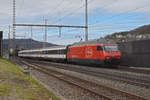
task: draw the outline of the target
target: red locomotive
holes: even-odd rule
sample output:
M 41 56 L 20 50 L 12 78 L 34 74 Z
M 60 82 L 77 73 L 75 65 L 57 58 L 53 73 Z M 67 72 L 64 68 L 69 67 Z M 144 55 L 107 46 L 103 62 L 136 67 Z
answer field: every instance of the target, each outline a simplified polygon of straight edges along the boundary
M 70 46 L 67 53 L 67 61 L 72 62 L 82 63 L 89 64 L 119 64 L 120 62 L 121 54 L 119 50 L 118 51 L 118 47 L 117 44 L 105 44 L 101 43 L 95 44 L 96 43 L 92 44 L 90 44 L 86 43 L 88 44 L 82 43 L 84 44 L 78 44 Z

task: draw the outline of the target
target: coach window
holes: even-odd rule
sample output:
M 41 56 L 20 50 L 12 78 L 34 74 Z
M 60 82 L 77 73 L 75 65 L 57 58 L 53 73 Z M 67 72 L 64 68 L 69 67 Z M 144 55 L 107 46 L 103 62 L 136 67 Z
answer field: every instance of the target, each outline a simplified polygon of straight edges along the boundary
M 47 54 L 47 51 L 43 51 L 43 54 Z
M 60 50 L 60 54 L 66 54 L 66 50 L 62 49 L 64 50 Z
M 102 51 L 103 49 L 103 47 L 101 46 L 97 46 L 97 51 Z
M 63 54 L 66 54 L 67 51 L 65 50 L 63 50 Z
M 59 54 L 62 54 L 62 50 L 59 50 Z
M 58 49 L 56 54 L 60 54 L 62 52 L 59 50 Z
M 52 54 L 52 51 L 50 50 L 46 52 L 48 53 L 46 54 Z
M 48 51 L 44 51 L 46 52 L 47 55 L 48 53 Z

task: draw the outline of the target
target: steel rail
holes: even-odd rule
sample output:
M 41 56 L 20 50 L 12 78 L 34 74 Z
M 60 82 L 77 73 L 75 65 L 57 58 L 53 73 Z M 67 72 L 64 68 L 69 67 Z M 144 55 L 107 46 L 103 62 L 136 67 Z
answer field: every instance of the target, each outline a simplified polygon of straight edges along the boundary
M 74 85 L 88 92 L 91 92 L 93 94 L 105 99 L 106 100 L 113 100 L 113 99 L 100 93 L 98 93 L 89 89 L 82 86 L 78 84 L 74 83 L 70 81 L 68 81 L 58 76 L 51 73 L 47 70 L 42 69 L 38 67 L 37 68 L 37 64 L 36 66 L 25 62 L 23 62 L 24 64 L 33 68 L 34 69 L 39 70 L 39 71 L 54 77 L 58 79 L 63 81 L 72 85 Z
M 73 71 L 82 73 L 87 74 L 93 75 L 94 76 L 101 77 L 109 79 L 113 80 L 111 79 L 118 81 L 126 83 L 133 85 L 140 86 L 148 88 L 150 88 L 150 84 L 147 83 L 150 83 L 150 81 L 148 80 L 135 78 L 131 77 L 123 76 L 114 75 L 109 73 L 101 72 L 91 71 L 90 69 L 90 71 L 86 69 L 82 70 L 81 69 L 72 67 L 68 67 L 68 65 L 52 63 L 50 63 L 48 64 L 55 65 L 56 68 L 58 68 L 66 70 L 65 66 L 66 68 L 67 66 L 67 70 L 71 70 L 72 72 L 72 68 L 73 68 Z M 140 83 L 143 82 L 145 83 Z M 62 67 L 59 67 L 60 66 Z
M 62 73 L 55 70 L 53 70 L 45 68 L 39 68 L 42 67 L 36 64 L 34 65 L 26 63 L 27 65 L 39 70 L 51 75 L 53 75 L 49 73 L 48 70 L 52 70 L 50 71 L 54 72 L 67 76 L 80 80 L 85 82 L 93 84 L 97 86 L 102 87 L 108 90 L 118 92 L 116 93 L 121 93 L 122 95 L 126 95 L 127 97 L 132 98 L 136 100 L 149 100 L 144 98 L 143 97 L 128 93 L 128 92 L 123 91 L 116 89 L 106 86 L 95 83 L 90 81 L 86 80 L 73 76 Z M 91 92 L 94 92 L 94 94 L 98 94 L 103 97 L 105 97 L 109 100 L 112 100 L 110 97 L 106 96 L 103 94 L 103 95 L 98 93 L 94 91 Z M 67 81 L 63 79 L 54 75 L 52 76 L 54 76 L 61 79 L 62 80 Z M 73 83 L 71 84 L 78 85 L 79 88 L 80 86 L 80 88 L 82 87 L 77 84 Z M 86 90 L 90 91 L 92 90 L 87 89 Z M 82 88 L 84 88 L 83 86 Z

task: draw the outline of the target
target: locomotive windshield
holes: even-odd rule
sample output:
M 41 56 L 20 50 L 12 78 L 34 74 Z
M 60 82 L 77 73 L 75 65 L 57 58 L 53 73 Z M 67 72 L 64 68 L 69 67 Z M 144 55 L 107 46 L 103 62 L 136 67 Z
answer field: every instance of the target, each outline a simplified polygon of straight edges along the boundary
M 105 51 L 112 52 L 113 51 L 114 52 L 119 51 L 118 46 L 110 45 L 105 45 L 104 47 Z

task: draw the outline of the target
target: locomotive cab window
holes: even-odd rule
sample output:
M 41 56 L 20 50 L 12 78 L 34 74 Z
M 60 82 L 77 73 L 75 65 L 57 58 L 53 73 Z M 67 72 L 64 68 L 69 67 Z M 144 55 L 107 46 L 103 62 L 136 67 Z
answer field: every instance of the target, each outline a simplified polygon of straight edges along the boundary
M 118 52 L 119 51 L 118 46 L 110 45 L 105 45 L 104 47 L 105 51 L 112 52 Z
M 97 46 L 97 51 L 102 51 L 103 49 L 103 47 L 101 46 Z

